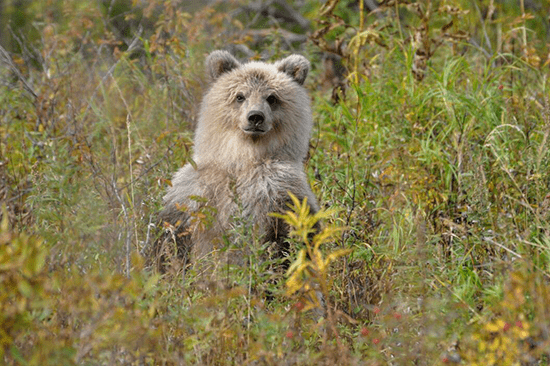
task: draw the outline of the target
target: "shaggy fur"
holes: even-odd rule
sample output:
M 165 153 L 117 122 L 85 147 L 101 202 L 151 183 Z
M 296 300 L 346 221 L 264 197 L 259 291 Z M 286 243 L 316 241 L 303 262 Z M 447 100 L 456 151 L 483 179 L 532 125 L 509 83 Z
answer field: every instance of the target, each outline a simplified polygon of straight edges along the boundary
M 237 216 L 251 224 L 255 235 L 278 245 L 278 251 L 283 251 L 288 229 L 281 221 L 268 215 L 272 212 L 283 212 L 288 209 L 289 191 L 301 200 L 306 196 L 312 212 L 316 212 L 318 207 L 303 170 L 303 164 L 307 154 L 312 125 L 310 99 L 303 85 L 309 70 L 309 62 L 303 56 L 292 55 L 273 64 L 261 62 L 240 63 L 226 51 L 213 51 L 206 60 L 206 68 L 211 80 L 210 88 L 203 98 L 195 134 L 194 164 L 187 164 L 176 173 L 164 198 L 165 207 L 159 217 L 172 228 L 157 246 L 157 257 L 166 260 L 168 249 L 175 242 L 180 254 L 190 251 L 193 262 L 203 258 L 224 245 L 222 238 L 234 228 Z M 197 219 L 197 212 L 212 207 L 213 222 L 209 224 Z M 244 253 L 230 254 L 234 262 L 244 261 Z

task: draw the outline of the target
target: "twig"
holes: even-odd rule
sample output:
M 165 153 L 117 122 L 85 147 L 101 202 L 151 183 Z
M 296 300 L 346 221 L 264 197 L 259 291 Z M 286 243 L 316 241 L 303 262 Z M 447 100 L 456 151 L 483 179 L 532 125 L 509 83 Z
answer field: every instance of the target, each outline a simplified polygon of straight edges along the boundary
M 521 259 L 522 257 L 521 255 L 515 252 L 501 244 L 489 238 L 485 237 L 484 236 L 483 240 L 491 244 L 495 245 L 500 248 L 506 251 L 516 257 Z
M 523 54 L 526 59 L 528 58 L 527 44 L 526 25 L 526 18 L 524 0 L 520 0 L 520 4 L 522 15 L 523 22 L 522 31 L 522 37 L 523 43 L 522 48 Z
M 114 79 L 113 74 L 114 70 L 119 63 L 121 59 L 119 59 L 113 64 L 102 78 L 99 83 L 94 90 L 87 104 L 87 107 L 82 116 L 82 119 L 84 119 L 89 111 L 96 96 L 100 88 L 108 77 L 110 77 Z M 137 46 L 144 28 L 140 27 L 137 33 L 131 42 L 126 51 L 127 54 L 134 50 Z
M 253 21 L 257 21 L 260 15 L 265 15 L 291 22 L 296 24 L 304 30 L 309 29 L 310 25 L 309 21 L 305 18 L 297 11 L 290 6 L 285 0 L 273 0 L 266 3 L 260 2 L 253 2 L 242 8 L 246 11 L 256 14 Z M 275 3 L 279 8 L 273 6 Z
M 111 185 L 116 197 L 120 204 L 122 209 L 126 224 L 126 229 L 125 252 L 125 262 L 126 272 L 125 270 L 126 277 L 130 277 L 130 254 L 131 238 L 132 234 L 128 211 L 125 204 L 124 205 L 124 201 L 120 195 L 115 180 L 111 184 Z
M 0 45 L 0 52 L 1 60 L 6 63 L 9 67 L 15 74 L 22 83 L 25 90 L 28 92 L 36 99 L 38 98 L 37 94 L 24 77 L 14 63 L 11 57 L 7 51 Z
M 152 222 L 153 214 L 151 214 L 149 218 L 149 222 L 147 226 L 147 230 L 145 243 L 144 244 L 140 251 L 141 256 L 142 255 L 145 255 L 149 244 L 151 228 L 156 226 Z
M 478 14 L 480 18 L 480 22 L 482 26 L 483 34 L 484 32 L 485 41 L 486 45 L 490 51 L 490 52 L 485 51 L 484 53 L 489 54 L 493 53 L 493 52 L 490 40 L 488 35 L 487 32 L 484 20 L 483 19 L 480 9 L 476 1 L 474 1 L 473 4 L 474 4 Z

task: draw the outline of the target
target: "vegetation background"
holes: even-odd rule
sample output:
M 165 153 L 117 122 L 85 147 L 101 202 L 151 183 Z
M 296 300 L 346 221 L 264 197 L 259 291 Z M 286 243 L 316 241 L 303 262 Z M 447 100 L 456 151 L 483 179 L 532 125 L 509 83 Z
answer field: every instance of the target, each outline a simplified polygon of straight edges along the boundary
M 196 2 L 183 0 L 42 0 L 4 0 L 0 2 L 0 190 L 2 217 L 0 233 L 0 364 L 15 365 L 324 365 L 550 365 L 550 83 L 550 2 L 546 0 L 393 0 L 379 1 L 329 0 Z M 215 286 L 206 289 L 196 285 L 194 272 L 159 275 L 145 266 L 143 256 L 159 229 L 156 214 L 172 173 L 189 159 L 197 110 L 206 85 L 202 64 L 209 51 L 224 48 L 242 59 L 274 60 L 294 52 L 306 55 L 313 64 L 306 85 L 313 99 L 315 126 L 306 170 L 324 211 L 316 218 L 306 217 L 298 201 L 285 217 L 297 226 L 291 271 L 286 281 L 273 282 L 268 264 L 253 260 L 247 267 L 229 268 Z M 322 288 L 328 309 L 324 317 L 315 316 L 307 296 L 312 288 Z M 309 244 L 304 231 L 319 216 L 323 219 L 324 234 Z M 255 239 L 242 234 L 242 243 L 261 255 Z M 275 295 L 268 303 L 260 296 L 267 289 Z M 314 253 L 308 260 L 302 250 Z

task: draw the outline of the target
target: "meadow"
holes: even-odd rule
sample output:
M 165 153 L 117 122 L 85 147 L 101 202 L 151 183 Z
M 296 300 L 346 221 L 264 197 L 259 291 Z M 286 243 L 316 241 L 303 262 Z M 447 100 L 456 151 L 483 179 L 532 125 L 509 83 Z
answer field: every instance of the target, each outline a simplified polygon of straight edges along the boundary
M 222 1 L 199 6 L 187 0 L 7 1 L 0 8 L 0 365 L 28 365 L 549 365 L 550 353 L 550 25 L 548 1 L 469 0 L 374 1 Z M 315 124 L 305 169 L 323 211 L 312 218 L 297 201 L 283 217 L 295 226 L 289 272 L 281 276 L 269 270 L 270 262 L 257 260 L 264 250 L 250 234 L 239 232 L 240 244 L 253 248 L 248 266 L 228 266 L 212 286 L 201 286 L 194 271 L 159 273 L 149 266 L 145 255 L 164 225 L 156 219 L 172 174 L 190 159 L 193 149 L 192 139 L 201 97 L 208 85 L 203 64 L 209 51 L 226 48 L 240 59 L 276 60 L 292 53 L 304 54 L 313 66 L 305 85 L 311 95 Z M 327 311 L 319 318 L 309 295 L 314 287 L 323 291 Z M 306 233 L 316 220 L 321 221 L 322 233 L 310 242 Z

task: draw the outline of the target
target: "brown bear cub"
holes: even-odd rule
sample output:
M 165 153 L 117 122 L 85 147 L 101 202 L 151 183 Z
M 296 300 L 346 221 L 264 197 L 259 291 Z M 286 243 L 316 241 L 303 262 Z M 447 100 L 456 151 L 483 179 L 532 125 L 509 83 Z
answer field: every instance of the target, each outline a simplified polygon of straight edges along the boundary
M 189 258 L 192 262 L 203 261 L 222 248 L 228 260 L 233 263 L 246 262 L 246 244 L 240 243 L 244 249 L 231 252 L 224 247 L 238 226 L 247 225 L 250 232 L 264 243 L 271 242 L 279 255 L 286 250 L 286 240 L 289 229 L 284 222 L 268 214 L 288 210 L 289 191 L 302 201 L 306 196 L 312 212 L 318 211 L 316 199 L 308 183 L 303 166 L 307 154 L 312 126 L 310 99 L 303 85 L 310 66 L 307 59 L 299 55 L 293 55 L 272 64 L 261 62 L 240 63 L 227 51 L 214 51 L 206 59 L 206 68 L 212 83 L 203 99 L 195 132 L 193 164 L 188 163 L 174 175 L 171 186 L 164 197 L 164 208 L 160 215 L 163 222 L 169 224 L 165 236 L 158 241 L 155 250 L 161 268 L 175 257 L 183 265 Z

